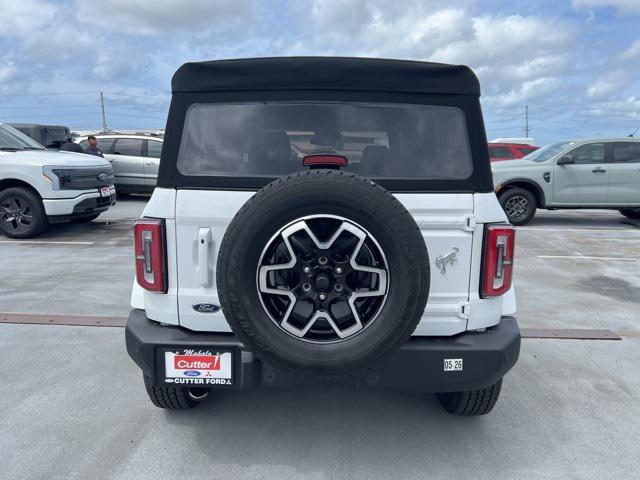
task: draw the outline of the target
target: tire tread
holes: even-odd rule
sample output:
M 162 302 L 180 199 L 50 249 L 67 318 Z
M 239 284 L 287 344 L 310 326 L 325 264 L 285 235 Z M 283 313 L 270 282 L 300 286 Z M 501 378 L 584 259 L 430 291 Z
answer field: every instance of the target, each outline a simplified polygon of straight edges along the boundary
M 501 390 L 502 379 L 487 388 L 457 392 L 439 393 L 437 395 L 438 400 L 446 411 L 454 415 L 463 416 L 476 416 L 488 414 L 494 407 L 499 397 Z
M 189 409 L 195 407 L 199 402 L 189 397 L 188 394 L 187 389 L 170 386 L 163 386 L 159 387 L 152 384 L 151 380 L 148 376 L 144 375 L 143 376 L 145 388 L 150 399 L 155 406 L 160 408 L 180 410 Z

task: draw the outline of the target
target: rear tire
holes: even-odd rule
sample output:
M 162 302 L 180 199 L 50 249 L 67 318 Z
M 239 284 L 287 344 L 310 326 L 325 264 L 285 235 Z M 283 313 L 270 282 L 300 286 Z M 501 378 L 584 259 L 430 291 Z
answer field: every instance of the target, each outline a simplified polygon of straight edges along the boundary
M 143 375 L 145 388 L 152 403 L 157 407 L 165 409 L 182 410 L 190 409 L 196 406 L 208 396 L 208 390 L 204 389 L 196 389 L 182 388 L 171 386 L 153 386 L 151 379 L 147 375 Z
M 532 193 L 525 189 L 524 188 L 509 188 L 499 195 L 499 200 L 500 204 L 507 215 L 509 221 L 514 225 L 518 226 L 527 224 L 532 220 L 536 212 L 537 206 L 537 201 Z
M 488 414 L 493 409 L 500 394 L 502 383 L 502 379 L 488 388 L 458 392 L 438 393 L 436 395 L 440 403 L 445 410 L 451 414 L 461 416 L 476 416 Z
M 632 219 L 640 219 L 640 208 L 629 208 L 627 209 L 620 209 L 619 212 L 626 217 Z
M 42 232 L 48 225 L 47 217 L 40 199 L 35 193 L 28 189 L 23 187 L 11 187 L 0 192 L 0 231 L 11 238 L 30 238 L 35 236 Z

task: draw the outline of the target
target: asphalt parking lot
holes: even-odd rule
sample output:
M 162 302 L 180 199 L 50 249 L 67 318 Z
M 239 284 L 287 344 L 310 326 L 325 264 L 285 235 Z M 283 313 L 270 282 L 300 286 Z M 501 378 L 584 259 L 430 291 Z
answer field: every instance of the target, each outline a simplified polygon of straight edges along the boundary
M 223 391 L 193 411 L 169 412 L 154 408 L 146 397 L 138 368 L 127 358 L 122 328 L 0 324 L 0 364 L 3 392 L 0 398 L 0 449 L 3 459 L 0 478 L 248 478 L 506 478 L 637 478 L 640 401 L 640 225 L 612 211 L 542 211 L 528 227 L 519 227 L 515 278 L 521 327 L 610 329 L 624 337 L 621 341 L 523 339 L 520 361 L 506 378 L 502 395 L 493 413 L 477 419 L 448 416 L 431 396 L 316 388 L 248 393 Z M 126 316 L 133 273 L 130 225 L 144 207 L 144 197 L 127 199 L 89 225 L 60 225 L 33 241 L 13 241 L 0 236 L 0 312 L 71 315 Z

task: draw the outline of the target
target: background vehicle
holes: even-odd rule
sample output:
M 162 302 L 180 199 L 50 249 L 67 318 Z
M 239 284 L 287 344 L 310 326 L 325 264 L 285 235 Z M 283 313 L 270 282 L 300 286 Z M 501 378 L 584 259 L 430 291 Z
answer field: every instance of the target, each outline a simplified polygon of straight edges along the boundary
M 540 147 L 523 144 L 507 143 L 488 143 L 490 161 L 497 161 L 519 159 L 540 148 Z
M 90 222 L 115 203 L 112 168 L 107 161 L 100 158 L 72 152 L 62 152 L 47 150 L 32 139 L 6 124 L 0 124 L 0 232 L 12 238 L 26 238 L 35 236 L 45 230 L 50 223 L 70 221 L 77 222 Z
M 376 387 L 403 387 L 436 392 L 445 410 L 458 415 L 488 414 L 499 396 L 503 376 L 516 363 L 520 345 L 511 280 L 516 229 L 509 225 L 492 189 L 477 78 L 467 67 L 407 61 L 340 58 L 268 58 L 184 64 L 172 78 L 173 94 L 158 185 L 135 227 L 136 277 L 126 335 L 128 353 L 141 368 L 147 392 L 154 405 L 164 408 L 191 408 L 216 388 L 243 388 L 316 383 Z
M 534 217 L 537 208 L 599 208 L 616 209 L 629 218 L 640 218 L 640 140 L 628 137 L 619 139 L 595 139 L 557 142 L 537 150 L 521 160 L 493 163 L 492 168 L 495 187 L 499 200 L 513 225 L 524 225 Z
M 19 123 L 9 123 L 9 125 L 23 133 L 48 149 L 57 149 L 69 138 L 71 138 L 71 133 L 68 127 L 64 126 L 46 125 Z
M 531 137 L 500 137 L 492 140 L 488 143 L 501 143 L 514 144 L 527 145 L 534 146 L 536 143 L 535 139 Z
M 163 141 L 162 137 L 151 135 L 139 135 L 107 134 L 105 135 L 96 135 L 99 149 L 103 152 L 104 157 L 110 162 L 113 167 L 115 179 L 115 184 L 119 193 L 143 193 L 153 191 L 156 184 Z M 81 145 L 84 149 L 88 148 L 86 137 L 79 137 L 74 140 Z

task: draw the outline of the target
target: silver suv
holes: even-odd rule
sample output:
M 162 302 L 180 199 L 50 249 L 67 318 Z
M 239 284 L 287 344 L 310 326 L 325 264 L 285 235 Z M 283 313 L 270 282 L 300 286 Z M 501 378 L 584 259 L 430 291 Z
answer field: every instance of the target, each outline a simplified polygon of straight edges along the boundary
M 556 142 L 540 149 L 519 160 L 491 164 L 494 184 L 499 200 L 511 223 L 515 225 L 524 225 L 534 217 L 537 208 L 555 209 L 562 208 L 599 208 L 616 209 L 629 218 L 640 219 L 640 139 L 628 138 L 618 139 L 594 139 Z
M 149 135 L 137 135 L 109 134 L 107 135 L 96 135 L 98 142 L 98 148 L 113 167 L 116 187 L 119 193 L 144 193 L 153 191 L 156 185 L 161 152 L 163 143 L 162 137 Z M 88 142 L 86 137 L 81 137 L 75 140 L 84 149 L 88 149 Z

